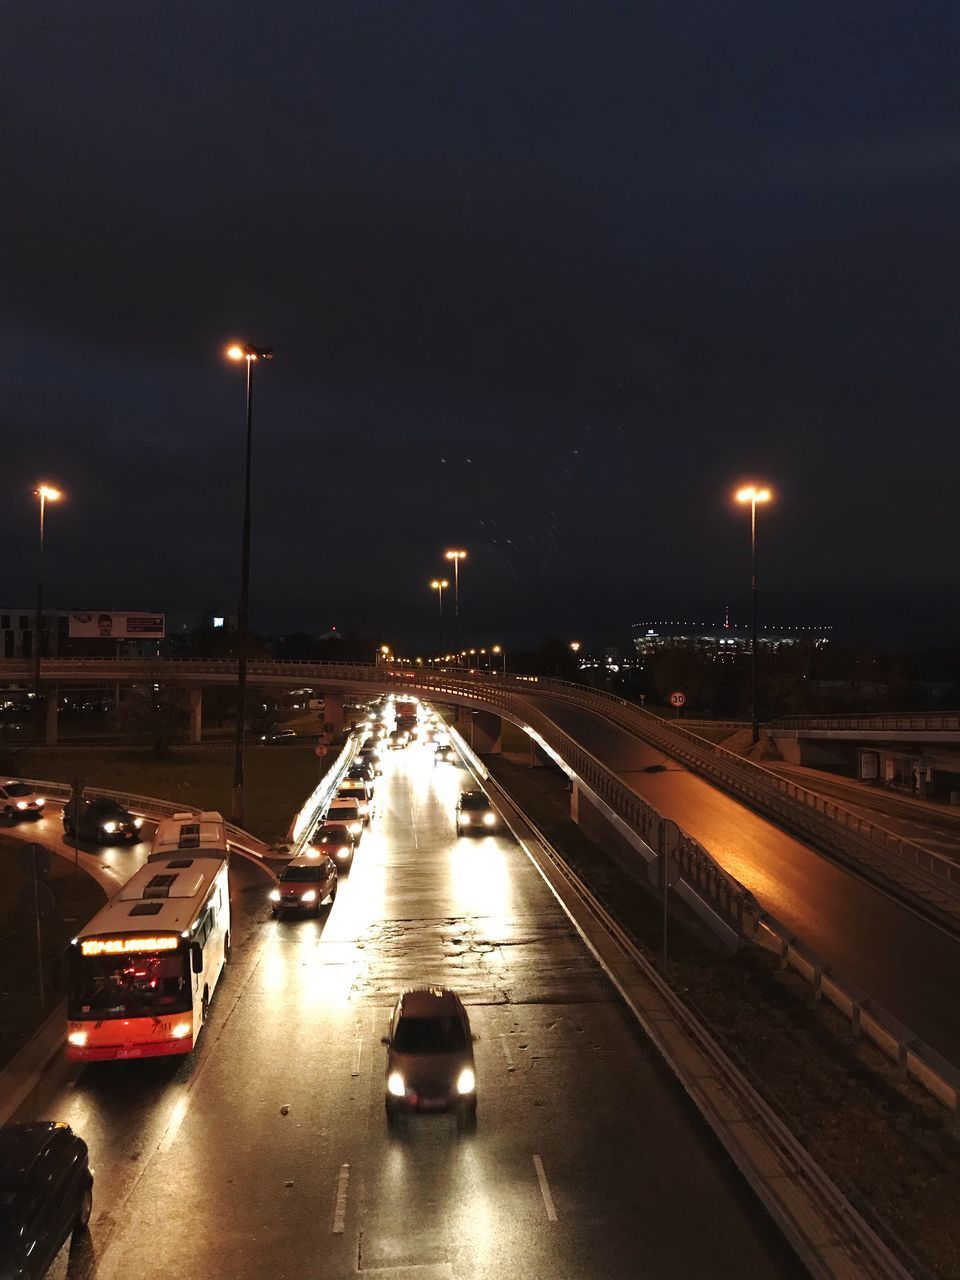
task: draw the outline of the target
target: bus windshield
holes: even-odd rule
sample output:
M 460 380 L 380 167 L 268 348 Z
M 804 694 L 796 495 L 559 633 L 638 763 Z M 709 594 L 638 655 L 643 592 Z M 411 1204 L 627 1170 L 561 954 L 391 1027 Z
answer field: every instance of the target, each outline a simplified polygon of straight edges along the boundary
M 184 950 L 165 953 L 121 956 L 76 957 L 68 1005 L 68 1015 L 71 1019 L 140 1017 L 190 1011 L 192 1002 L 188 955 Z

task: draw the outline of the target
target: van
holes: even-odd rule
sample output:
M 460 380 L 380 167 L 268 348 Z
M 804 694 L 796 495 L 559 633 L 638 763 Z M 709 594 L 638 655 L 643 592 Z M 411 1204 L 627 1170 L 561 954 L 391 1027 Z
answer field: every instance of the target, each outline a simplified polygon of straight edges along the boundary
M 337 793 L 337 799 L 355 800 L 359 807 L 360 817 L 368 824 L 374 812 L 374 787 L 367 779 L 346 777 L 342 781 Z
M 338 795 L 332 801 L 325 817 L 325 822 L 341 822 L 346 823 L 349 831 L 358 843 L 363 830 L 364 821 L 357 798 L 345 798 Z

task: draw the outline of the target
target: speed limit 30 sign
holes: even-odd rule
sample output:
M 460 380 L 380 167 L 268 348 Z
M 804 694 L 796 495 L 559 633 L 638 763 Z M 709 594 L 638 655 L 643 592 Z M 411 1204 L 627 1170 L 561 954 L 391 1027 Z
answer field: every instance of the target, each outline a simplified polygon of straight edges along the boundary
M 670 701 L 671 705 L 678 708 L 683 706 L 686 700 L 684 692 L 676 691 L 670 694 Z

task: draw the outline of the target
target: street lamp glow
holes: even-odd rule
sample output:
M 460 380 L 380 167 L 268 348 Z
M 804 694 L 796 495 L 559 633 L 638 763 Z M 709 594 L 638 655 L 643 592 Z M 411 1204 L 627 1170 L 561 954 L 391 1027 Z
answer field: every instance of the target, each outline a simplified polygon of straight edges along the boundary
M 55 487 L 44 484 L 40 484 L 35 491 L 35 496 L 40 497 L 42 502 L 47 501 L 57 501 L 63 496 L 61 491 Z
M 431 588 L 435 590 L 442 590 L 447 588 L 449 584 L 447 580 L 440 580 L 434 579 L 430 584 Z
M 453 561 L 461 561 L 467 557 L 467 552 L 464 550 L 447 550 L 445 553 L 445 559 Z
M 580 642 L 575 641 L 570 643 L 570 648 L 574 654 L 578 653 L 581 647 Z
M 771 500 L 772 495 L 770 490 L 766 488 L 757 488 L 756 486 L 750 485 L 739 489 L 736 494 L 736 500 L 741 503 L 765 503 Z
M 245 354 L 243 349 L 241 346 L 234 344 L 227 348 L 226 353 L 228 358 L 235 361 L 239 361 L 243 359 Z

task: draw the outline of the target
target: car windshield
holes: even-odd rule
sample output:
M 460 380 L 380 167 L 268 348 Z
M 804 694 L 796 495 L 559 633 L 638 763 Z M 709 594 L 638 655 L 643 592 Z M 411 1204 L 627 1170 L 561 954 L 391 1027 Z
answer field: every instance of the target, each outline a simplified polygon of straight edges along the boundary
M 191 991 L 185 951 L 119 957 L 107 955 L 93 957 L 76 956 L 68 1003 L 68 1017 L 73 1018 L 95 1017 L 101 1019 L 152 1016 L 159 1014 L 186 1011 L 191 1008 Z
M 397 1052 L 413 1054 L 450 1053 L 458 1052 L 466 1048 L 467 1041 L 462 1022 L 457 1016 L 417 1017 L 401 1016 L 396 1029 L 393 1045 Z
M 469 810 L 483 810 L 489 808 L 489 802 L 486 796 L 480 793 L 464 793 L 461 797 L 460 805 L 462 809 Z
M 314 882 L 325 878 L 325 868 L 321 862 L 314 866 L 289 866 L 283 872 L 280 878 L 282 882 Z
M 33 794 L 32 788 L 22 783 L 10 783 L 4 788 L 9 796 L 25 796 Z

